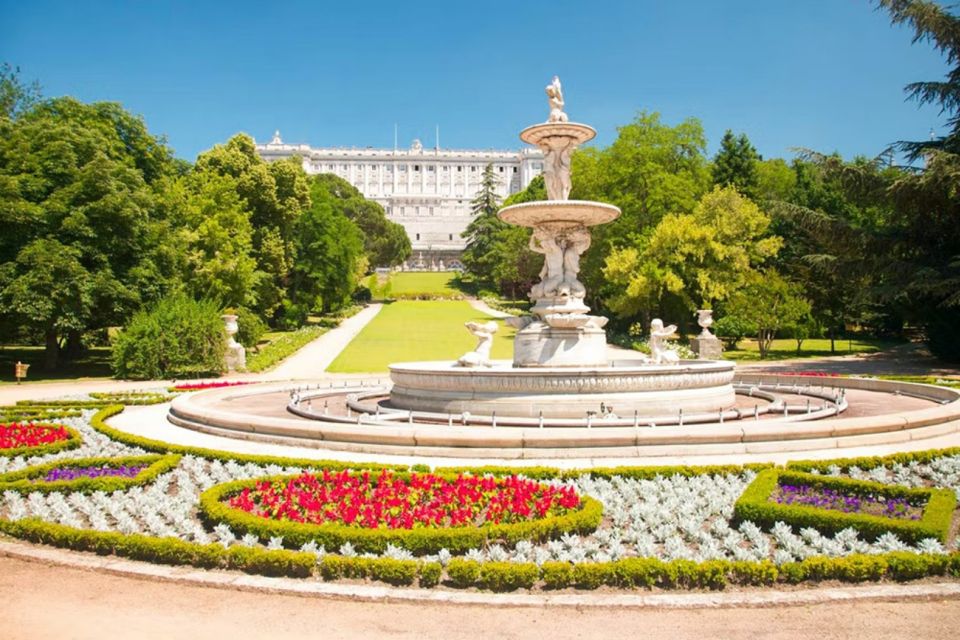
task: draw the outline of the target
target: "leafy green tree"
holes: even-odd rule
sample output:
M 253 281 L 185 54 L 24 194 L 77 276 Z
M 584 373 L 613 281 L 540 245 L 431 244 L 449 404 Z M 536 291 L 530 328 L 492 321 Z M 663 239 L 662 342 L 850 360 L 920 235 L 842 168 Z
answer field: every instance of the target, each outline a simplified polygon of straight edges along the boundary
M 28 315 L 32 326 L 43 329 L 47 364 L 58 361 L 60 341 L 66 343 L 69 355 L 78 352 L 84 332 L 122 323 L 142 302 L 171 288 L 177 275 L 178 261 L 162 243 L 169 240 L 169 222 L 163 217 L 158 194 L 175 170 L 169 149 L 158 139 L 149 134 L 142 120 L 112 103 L 84 104 L 70 98 L 60 98 L 37 103 L 13 119 L 0 118 L 0 272 L 0 289 L 19 301 L 20 312 L 11 307 L 0 309 L 0 320 L 8 324 Z M 40 258 L 41 240 L 54 239 L 63 249 L 64 263 L 56 268 L 69 268 L 69 282 L 85 283 L 74 298 L 78 301 L 90 296 L 92 304 L 74 304 L 67 322 L 55 306 L 37 305 L 25 316 L 23 283 L 29 282 L 30 264 L 57 272 Z M 36 315 L 46 308 L 50 315 L 44 319 Z
M 666 216 L 637 244 L 621 249 L 614 249 L 607 258 L 604 274 L 616 292 L 607 300 L 611 309 L 625 317 L 643 314 L 645 325 L 653 313 L 682 310 L 687 317 L 696 308 L 709 308 L 736 292 L 767 259 L 775 255 L 783 241 L 769 234 L 770 219 L 758 206 L 731 187 L 717 188 L 702 197 L 691 214 L 671 214 Z
M 757 182 L 755 198 L 759 203 L 767 203 L 771 201 L 786 201 L 790 199 L 796 186 L 797 178 L 795 171 L 787 162 L 779 158 L 760 161 L 756 164 Z
M 494 272 L 499 258 L 494 251 L 497 235 L 509 226 L 496 216 L 500 208 L 500 198 L 496 191 L 499 181 L 494 171 L 492 164 L 488 164 L 482 173 L 480 189 L 471 202 L 471 211 L 473 218 L 461 236 L 467 240 L 462 259 L 465 268 L 481 285 L 490 288 L 494 287 Z
M 324 185 L 327 192 L 336 199 L 338 208 L 362 231 L 364 238 L 364 248 L 368 263 L 373 266 L 387 267 L 399 265 L 410 257 L 412 250 L 410 240 L 403 226 L 389 220 L 379 204 L 367 199 L 350 183 L 333 174 L 321 174 L 311 179 Z
M 333 183 L 323 175 L 312 177 L 309 182 L 312 205 L 297 219 L 295 238 L 298 258 L 295 263 L 292 293 L 292 298 L 302 314 L 317 308 L 325 313 L 339 309 L 346 304 L 357 285 L 359 274 L 358 264 L 365 264 L 364 255 L 363 232 L 343 213 L 342 198 L 329 188 Z
M 779 330 L 796 325 L 810 314 L 810 303 L 802 296 L 802 290 L 798 285 L 787 280 L 773 269 L 766 272 L 752 275 L 748 283 L 734 294 L 724 305 L 724 312 L 738 318 L 756 329 L 760 359 L 765 358 L 769 352 L 770 347 Z
M 657 113 L 641 112 L 633 122 L 618 129 L 618 138 L 606 149 L 585 148 L 573 155 L 573 187 L 571 198 L 608 202 L 619 207 L 623 214 L 613 223 L 594 228 L 591 248 L 584 254 L 580 279 L 585 283 L 592 306 L 601 308 L 605 299 L 612 294 L 603 274 L 606 256 L 614 249 L 622 249 L 642 242 L 644 234 L 669 213 L 689 213 L 709 187 L 710 176 L 705 155 L 706 141 L 701 123 L 695 119 L 688 119 L 675 126 L 664 124 Z
M 22 113 L 28 110 L 41 100 L 41 90 L 38 82 L 34 81 L 26 85 L 19 78 L 20 71 L 19 67 L 14 67 L 8 63 L 1 63 L 0 68 L 0 118 L 5 118 L 11 120 L 15 119 Z
M 759 156 L 746 135 L 742 133 L 738 136 L 734 136 L 733 132 L 728 129 L 723 136 L 719 150 L 713 161 L 712 172 L 713 184 L 719 186 L 733 186 L 741 193 L 753 199 L 758 197 L 759 178 L 758 171 Z

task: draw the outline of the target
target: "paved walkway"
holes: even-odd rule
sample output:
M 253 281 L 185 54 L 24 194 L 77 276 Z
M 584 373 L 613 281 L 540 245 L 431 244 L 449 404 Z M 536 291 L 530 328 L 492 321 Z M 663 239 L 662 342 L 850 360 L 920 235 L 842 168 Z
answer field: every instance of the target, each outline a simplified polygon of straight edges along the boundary
M 382 304 L 371 304 L 358 313 L 342 321 L 340 325 L 324 334 L 289 357 L 273 370 L 266 372 L 259 377 L 264 380 L 313 379 L 319 377 L 339 354 L 382 309 Z

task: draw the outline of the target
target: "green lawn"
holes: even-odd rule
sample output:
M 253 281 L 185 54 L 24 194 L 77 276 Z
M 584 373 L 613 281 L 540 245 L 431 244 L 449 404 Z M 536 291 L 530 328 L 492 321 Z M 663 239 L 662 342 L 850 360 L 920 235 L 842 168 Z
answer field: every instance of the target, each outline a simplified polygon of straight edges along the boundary
M 486 322 L 492 318 L 477 311 L 464 301 L 398 301 L 385 305 L 377 315 L 330 365 L 327 371 L 341 373 L 386 371 L 388 364 L 395 362 L 429 360 L 454 360 L 475 347 L 477 341 L 463 325 L 469 320 Z M 494 359 L 511 359 L 514 330 L 501 322 L 491 354 Z M 403 275 L 445 275 L 444 274 L 398 274 Z
M 900 343 L 866 338 L 864 339 L 856 338 L 851 340 L 839 339 L 835 341 L 836 353 L 830 353 L 830 339 L 808 339 L 804 341 L 801 351 L 797 352 L 795 339 L 775 339 L 765 361 L 803 358 L 818 358 L 832 356 L 838 356 L 856 353 L 872 353 L 888 349 Z M 756 340 L 752 339 L 744 339 L 739 344 L 737 350 L 724 350 L 724 358 L 739 361 L 759 361 L 759 353 Z
M 455 275 L 453 272 L 401 272 L 392 274 L 390 278 L 391 288 L 391 293 L 395 295 L 405 295 L 428 294 L 451 296 L 461 294 L 459 290 L 453 287 L 451 283 Z
M 18 361 L 31 365 L 24 381 L 41 381 L 70 380 L 86 378 L 111 377 L 110 352 L 109 347 L 92 347 L 78 360 L 69 361 L 61 357 L 60 365 L 57 370 L 47 371 L 43 365 L 44 347 L 34 346 L 11 345 L 9 346 L 0 346 L 0 382 L 12 382 L 16 380 L 14 376 L 14 364 Z

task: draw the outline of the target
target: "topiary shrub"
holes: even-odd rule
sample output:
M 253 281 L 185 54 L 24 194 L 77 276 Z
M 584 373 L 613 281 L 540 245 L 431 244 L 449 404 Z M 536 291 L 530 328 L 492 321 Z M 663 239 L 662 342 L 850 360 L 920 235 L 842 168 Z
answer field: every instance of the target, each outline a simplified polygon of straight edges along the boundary
M 195 301 L 184 295 L 176 295 L 164 299 L 151 309 L 136 314 L 114 342 L 112 355 L 114 372 L 117 377 L 135 379 L 158 379 L 217 374 L 222 370 L 225 347 L 225 332 L 218 305 L 211 301 Z

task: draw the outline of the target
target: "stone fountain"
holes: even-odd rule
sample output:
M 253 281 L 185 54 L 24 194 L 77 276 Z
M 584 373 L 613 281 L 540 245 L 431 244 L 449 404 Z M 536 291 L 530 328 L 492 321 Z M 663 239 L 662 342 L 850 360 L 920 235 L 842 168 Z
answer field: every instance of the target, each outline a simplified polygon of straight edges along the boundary
M 550 110 L 547 122 L 528 127 L 519 134 L 523 141 L 541 148 L 545 157 L 544 174 L 548 200 L 505 207 L 497 215 L 507 223 L 533 228 L 529 248 L 545 256 L 539 282 L 531 289 L 532 315 L 508 320 L 517 329 L 512 362 L 488 360 L 491 327 L 467 326 L 481 340 L 477 349 L 454 362 L 415 362 L 390 365 L 392 384 L 389 407 L 431 413 L 463 413 L 525 417 L 568 417 L 632 415 L 660 415 L 682 411 L 718 411 L 734 405 L 733 362 L 700 360 L 681 362 L 664 350 L 651 359 L 608 361 L 605 328 L 607 318 L 588 314 L 585 286 L 578 280 L 581 256 L 591 243 L 590 227 L 615 220 L 620 214 L 618 207 L 600 202 L 569 200 L 571 185 L 571 155 L 577 146 L 594 138 L 597 132 L 588 125 L 568 121 L 560 80 L 556 76 L 546 88 Z M 663 327 L 661 322 L 653 338 L 660 340 Z

